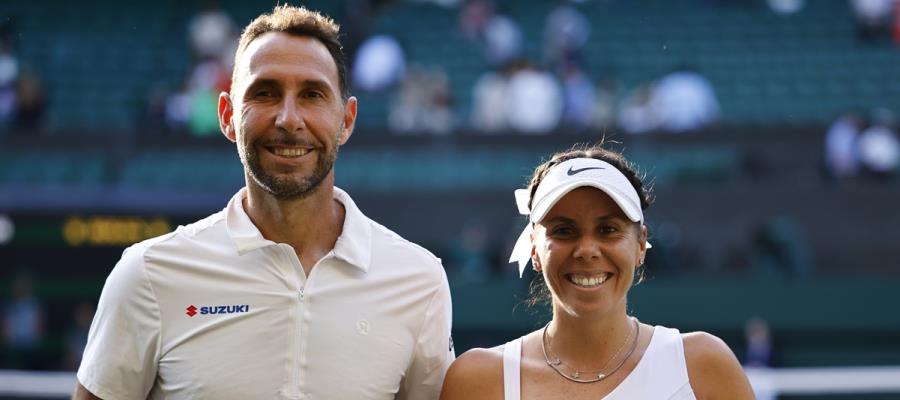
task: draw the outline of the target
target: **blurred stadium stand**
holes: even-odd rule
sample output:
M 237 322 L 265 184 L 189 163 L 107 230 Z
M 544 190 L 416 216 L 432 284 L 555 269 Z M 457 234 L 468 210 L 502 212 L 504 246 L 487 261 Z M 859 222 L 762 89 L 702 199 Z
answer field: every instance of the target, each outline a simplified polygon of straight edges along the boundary
M 655 186 L 657 203 L 647 212 L 654 248 L 648 255 L 648 280 L 631 291 L 633 314 L 648 322 L 716 333 L 743 358 L 745 320 L 762 316 L 772 326 L 776 367 L 814 367 L 900 365 L 900 320 L 897 315 L 900 274 L 900 182 L 895 174 L 891 179 L 833 181 L 822 172 L 822 148 L 827 125 L 849 109 L 885 108 L 900 113 L 900 50 L 896 45 L 860 43 L 847 1 L 808 1 L 796 15 L 776 15 L 762 2 L 745 1 L 740 5 L 713 5 L 714 1 L 592 1 L 577 5 L 593 24 L 584 61 L 595 83 L 608 78 L 629 90 L 687 62 L 703 72 L 713 85 L 721 106 L 720 124 L 684 136 L 659 133 L 630 136 L 611 129 L 572 134 L 562 129 L 542 136 L 483 135 L 464 127 L 447 136 L 392 135 L 386 121 L 394 92 L 359 93 L 360 113 L 356 134 L 342 150 L 336 170 L 337 184 L 353 195 L 363 212 L 400 234 L 427 247 L 444 259 L 454 296 L 454 333 L 458 353 L 472 346 L 493 346 L 538 326 L 547 313 L 524 306 L 528 280 L 518 280 L 504 258 L 524 220 L 516 213 L 512 191 L 521 186 L 542 157 L 576 143 L 610 139 L 646 172 Z M 217 135 L 206 138 L 147 130 L 142 115 L 154 83 L 178 89 L 192 66 L 185 26 L 201 4 L 176 1 L 80 2 L 15 0 L 0 2 L 0 20 L 12 21 L 20 66 L 38 74 L 50 99 L 43 127 L 32 132 L 0 124 L 0 299 L 10 299 L 13 276 L 24 270 L 32 274 L 47 317 L 43 369 L 62 369 L 73 305 L 96 302 L 104 280 L 125 246 L 220 210 L 244 181 L 234 146 Z M 457 31 L 459 9 L 422 2 L 388 1 L 377 5 L 368 34 L 390 33 L 404 45 L 408 64 L 444 67 L 450 79 L 453 112 L 462 122 L 469 119 L 473 84 L 490 67 L 480 48 Z M 525 56 L 541 60 L 542 28 L 553 2 L 504 0 L 496 2 L 518 20 L 524 31 Z M 484 230 L 486 270 L 472 278 L 458 246 L 473 223 Z M 242 26 L 252 17 L 272 7 L 268 2 L 221 1 L 217 2 Z M 346 12 L 343 2 L 306 2 L 342 20 Z M 812 396 L 792 398 L 898 398 L 871 394 Z M 10 348 L 3 343 L 0 367 L 19 368 L 6 361 Z

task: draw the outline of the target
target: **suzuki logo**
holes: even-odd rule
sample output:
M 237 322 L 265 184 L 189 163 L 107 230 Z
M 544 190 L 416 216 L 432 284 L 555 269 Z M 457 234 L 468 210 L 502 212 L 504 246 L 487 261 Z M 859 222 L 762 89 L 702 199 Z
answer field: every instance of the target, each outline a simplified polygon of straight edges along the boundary
M 197 307 L 193 306 L 195 305 L 191 305 L 185 309 L 187 310 L 186 314 L 190 317 L 192 317 L 197 314 Z

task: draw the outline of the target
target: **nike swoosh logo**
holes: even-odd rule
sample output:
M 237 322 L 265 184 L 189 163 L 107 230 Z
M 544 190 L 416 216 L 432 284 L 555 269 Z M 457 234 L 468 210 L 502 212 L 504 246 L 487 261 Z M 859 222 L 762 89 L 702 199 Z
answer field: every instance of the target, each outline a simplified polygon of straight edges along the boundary
M 587 167 L 579 169 L 573 169 L 571 166 L 567 172 L 567 175 L 570 176 L 577 174 L 584 171 L 596 169 L 606 169 L 602 167 Z

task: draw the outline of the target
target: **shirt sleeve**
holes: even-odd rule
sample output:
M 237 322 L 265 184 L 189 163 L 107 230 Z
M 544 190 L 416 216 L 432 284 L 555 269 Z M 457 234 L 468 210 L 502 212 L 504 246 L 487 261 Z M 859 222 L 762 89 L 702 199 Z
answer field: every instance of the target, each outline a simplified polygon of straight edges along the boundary
M 143 248 L 132 247 L 127 249 L 106 280 L 90 330 L 88 340 L 77 376 L 78 381 L 90 392 L 103 399 L 145 399 L 156 381 L 160 333 L 160 313 L 153 289 L 145 273 L 143 262 Z
M 452 317 L 452 310 L 450 292 L 446 276 L 441 268 L 441 282 L 428 305 L 421 330 L 417 340 L 415 353 L 396 399 L 402 400 L 409 399 L 438 399 L 445 374 L 450 365 L 455 358 L 455 352 L 451 335 Z

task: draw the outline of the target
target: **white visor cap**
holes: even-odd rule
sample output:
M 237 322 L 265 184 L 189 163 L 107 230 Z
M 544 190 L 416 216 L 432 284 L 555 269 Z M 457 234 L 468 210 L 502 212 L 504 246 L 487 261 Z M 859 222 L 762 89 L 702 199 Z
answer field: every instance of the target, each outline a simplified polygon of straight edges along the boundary
M 520 212 L 525 215 L 529 215 L 529 220 L 534 223 L 539 223 L 559 200 L 573 190 L 579 187 L 594 187 L 609 195 L 632 222 L 643 222 L 643 217 L 640 200 L 636 191 L 628 179 L 615 167 L 604 161 L 591 158 L 577 158 L 563 162 L 551 168 L 541 182 L 536 191 L 532 203 L 532 207 L 528 211 L 528 193 L 524 190 L 525 199 L 520 199 L 518 193 L 516 197 Z

